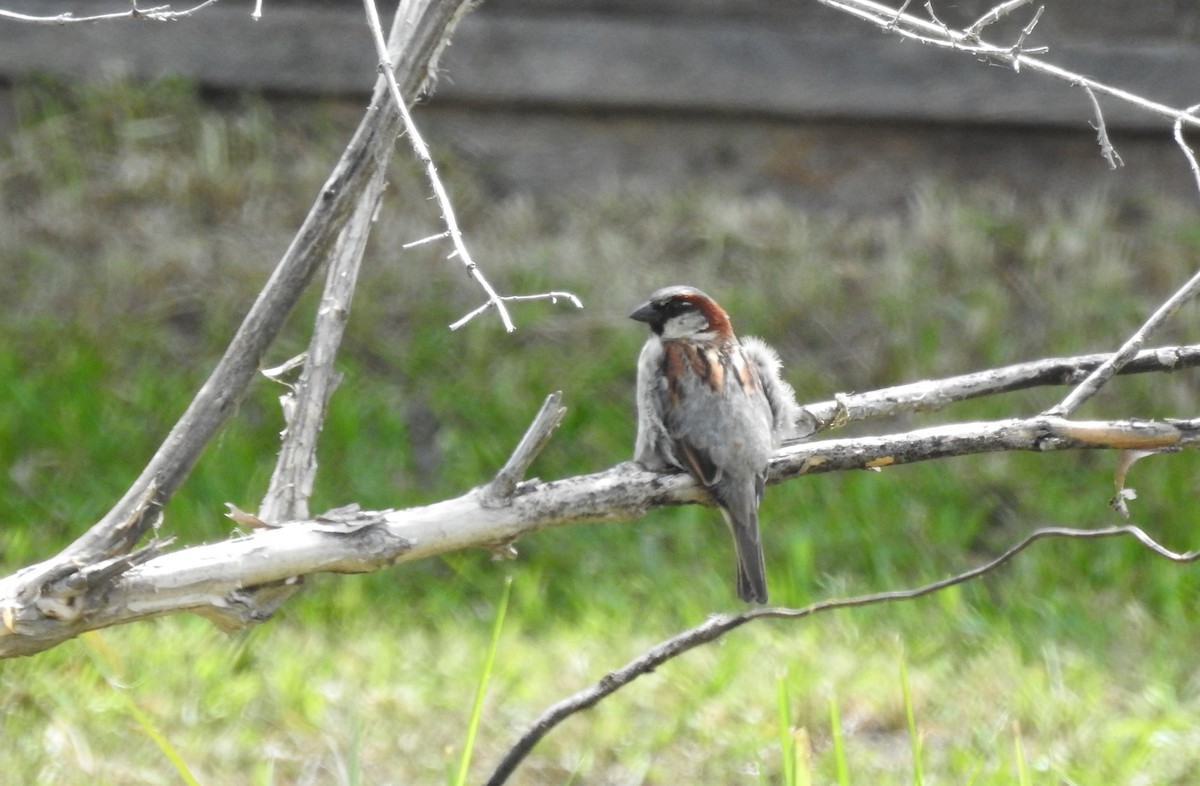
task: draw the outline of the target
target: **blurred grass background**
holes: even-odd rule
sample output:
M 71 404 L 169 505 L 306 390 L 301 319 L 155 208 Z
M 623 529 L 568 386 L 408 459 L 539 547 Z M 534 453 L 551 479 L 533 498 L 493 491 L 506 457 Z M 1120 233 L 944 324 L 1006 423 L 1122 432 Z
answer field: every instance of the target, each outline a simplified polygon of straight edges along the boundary
M 582 201 L 495 193 L 445 150 L 438 156 L 473 251 L 496 287 L 514 293 L 566 288 L 584 299 L 585 311 L 542 303 L 517 305 L 511 337 L 488 315 L 451 334 L 445 326 L 479 303 L 480 294 L 438 247 L 399 248 L 439 229 L 423 180 L 405 160 L 397 162 L 342 349 L 343 381 L 324 429 L 314 511 L 350 502 L 395 508 L 443 499 L 489 479 L 549 391 L 562 388 L 570 413 L 532 472 L 550 478 L 597 470 L 629 457 L 634 433 L 634 361 L 644 333 L 625 316 L 654 287 L 687 281 L 719 297 L 741 333 L 762 335 L 778 348 L 802 401 L 1040 357 L 1113 349 L 1200 261 L 1200 223 L 1193 208 L 1147 196 L 1115 203 L 1099 193 L 1035 205 L 982 184 L 914 183 L 908 208 L 896 215 L 805 214 L 770 194 L 607 192 Z M 638 522 L 549 531 L 519 543 L 520 561 L 498 564 L 481 550 L 364 576 L 318 578 L 272 623 L 229 638 L 199 620 L 174 618 L 96 633 L 31 659 L 0 663 L 0 710 L 8 772 L 20 783 L 170 783 L 179 775 L 130 708 L 138 706 L 203 783 L 425 783 L 446 780 L 455 767 L 496 600 L 507 574 L 515 581 L 473 772 L 480 777 L 524 724 L 549 704 L 714 610 L 736 609 L 728 535 L 710 509 L 657 510 Z M 839 708 L 851 783 L 917 783 L 899 673 L 906 665 L 927 783 L 1040 783 L 1186 783 L 1200 765 L 1197 570 L 1157 561 L 1129 542 L 1040 543 L 999 574 L 923 601 L 795 623 L 759 624 L 666 667 L 549 736 L 514 783 L 772 783 L 782 776 L 775 679 L 783 678 L 806 773 L 817 783 L 836 782 L 829 705 Z M 73 85 L 35 80 L 12 92 L 18 124 L 0 148 L 0 558 L 7 572 L 55 552 L 102 514 L 144 464 L 207 373 L 299 223 L 358 119 L 345 104 L 203 98 L 185 83 Z M 770 488 L 762 513 L 772 601 L 786 604 L 925 583 L 994 555 L 1038 525 L 1111 525 L 1112 454 L 989 455 L 880 472 L 809 478 Z M 164 530 L 188 543 L 227 537 L 226 500 L 252 510 L 266 487 L 281 426 L 275 388 L 260 381 L 167 510 Z M 1171 548 L 1194 548 L 1195 456 L 1152 457 L 1132 470 L 1137 522 Z M 1115 380 L 1081 417 L 1194 416 L 1192 374 Z M 883 428 L 1034 413 L 1064 393 L 1040 389 L 883 424 Z M 269 362 L 279 362 L 303 348 L 316 297 L 307 299 Z M 1158 343 L 1196 341 L 1196 307 L 1186 307 Z

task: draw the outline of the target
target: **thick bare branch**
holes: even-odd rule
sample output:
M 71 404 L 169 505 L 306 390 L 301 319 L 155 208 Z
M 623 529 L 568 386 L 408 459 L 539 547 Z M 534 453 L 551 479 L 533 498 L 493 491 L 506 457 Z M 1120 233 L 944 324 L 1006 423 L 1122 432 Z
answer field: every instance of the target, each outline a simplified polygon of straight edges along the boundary
M 309 346 L 305 354 L 304 368 L 294 388 L 283 397 L 286 426 L 283 442 L 268 489 L 259 510 L 259 517 L 267 522 L 308 517 L 307 501 L 311 495 L 317 466 L 316 456 L 317 442 L 325 417 L 329 400 L 340 379 L 334 365 L 348 316 L 371 225 L 385 188 L 385 171 L 381 165 L 369 182 L 335 248 Z
M 0 598 L 9 607 L 35 611 L 50 582 L 61 589 L 60 574 L 130 551 L 156 519 L 157 512 L 181 484 L 210 440 L 236 409 L 236 405 L 261 366 L 264 355 L 318 268 L 330 257 L 335 244 L 369 182 L 389 156 L 400 122 L 395 103 L 388 100 L 387 83 L 380 77 L 376 85 L 373 102 L 287 251 L 257 298 L 220 361 L 148 464 L 118 503 L 100 521 L 57 556 L 0 581 Z M 397 15 L 398 39 L 396 65 L 405 95 L 414 95 L 429 78 L 429 60 L 443 45 L 444 30 L 465 0 L 402 0 Z
M 751 621 L 772 618 L 800 619 L 835 610 L 917 599 L 978 578 L 1001 567 L 1037 541 L 1052 539 L 1091 540 L 1131 536 L 1154 554 L 1177 563 L 1189 563 L 1200 559 L 1200 550 L 1178 553 L 1165 548 L 1136 526 L 1116 526 L 1099 529 L 1047 528 L 1035 530 L 997 557 L 981 565 L 958 574 L 911 589 L 881 592 L 858 596 L 820 601 L 801 608 L 756 608 L 737 614 L 719 614 L 710 616 L 705 622 L 656 645 L 624 666 L 608 673 L 594 684 L 548 708 L 506 753 L 487 782 L 487 786 L 501 786 L 544 736 L 569 717 L 593 706 L 643 675 L 654 671 L 665 663 L 699 646 L 710 643 Z
M 0 582 L 0 607 L 5 625 L 0 630 L 0 657 L 29 654 L 49 648 L 84 631 L 179 611 L 191 611 L 216 618 L 229 627 L 259 620 L 270 614 L 248 589 L 318 572 L 363 572 L 456 550 L 505 543 L 547 528 L 587 522 L 631 520 L 658 506 L 711 503 L 706 493 L 688 474 L 655 474 L 628 461 L 602 472 L 552 481 L 531 480 L 518 484 L 508 505 L 492 504 L 487 485 L 456 498 L 424 507 L 401 510 L 363 511 L 353 506 L 274 529 L 258 529 L 244 537 L 163 554 L 123 573 L 110 585 L 89 593 L 58 583 L 46 586 L 36 602 L 4 592 L 6 585 Z M 889 436 L 831 440 L 784 447 L 771 462 L 768 481 L 774 483 L 802 475 L 882 467 L 985 452 L 1021 450 L 1044 451 L 1083 449 L 1183 449 L 1200 445 L 1200 420 L 1081 422 L 1041 417 L 944 426 Z

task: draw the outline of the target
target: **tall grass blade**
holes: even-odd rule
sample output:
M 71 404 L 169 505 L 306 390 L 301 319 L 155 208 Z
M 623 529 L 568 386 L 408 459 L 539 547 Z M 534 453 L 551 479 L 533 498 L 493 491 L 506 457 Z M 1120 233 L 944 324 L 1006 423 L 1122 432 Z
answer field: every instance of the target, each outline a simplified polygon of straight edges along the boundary
M 849 786 L 848 766 L 845 753 L 843 734 L 840 719 L 840 712 L 836 694 L 832 694 L 829 700 L 831 733 L 835 762 L 837 782 L 839 786 Z
M 1023 750 L 1020 725 L 1019 721 L 1014 721 L 1013 725 L 1014 745 L 1015 756 L 1019 786 L 1031 786 L 1032 781 Z
M 906 658 L 903 652 L 901 654 L 900 669 L 901 683 L 907 723 L 911 746 L 913 765 L 913 786 L 924 786 L 923 776 L 921 742 L 919 733 L 916 725 L 911 692 L 907 669 Z
M 91 632 L 82 636 L 94 663 L 105 679 L 146 735 L 158 748 L 187 786 L 200 786 L 200 782 L 195 778 L 183 757 L 164 734 L 160 731 L 148 714 L 143 711 L 115 675 L 119 670 L 119 664 L 99 633 Z
M 504 590 L 498 605 L 488 648 L 475 695 L 462 754 L 454 786 L 465 786 L 481 716 L 485 693 L 489 682 L 511 592 L 512 578 L 510 574 L 505 581 Z
M 795 741 L 791 733 L 790 704 L 786 682 L 787 676 L 786 671 L 776 676 L 776 690 L 783 780 L 784 786 L 796 786 L 797 780 Z

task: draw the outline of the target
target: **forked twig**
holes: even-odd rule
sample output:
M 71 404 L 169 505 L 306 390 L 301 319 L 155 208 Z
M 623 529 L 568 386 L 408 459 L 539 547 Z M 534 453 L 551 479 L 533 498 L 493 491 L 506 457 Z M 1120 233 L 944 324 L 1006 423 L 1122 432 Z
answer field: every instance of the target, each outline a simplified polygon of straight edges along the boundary
M 989 60 L 1013 65 L 1017 60 L 1027 72 L 1038 73 L 1072 85 L 1089 88 L 1098 94 L 1112 97 L 1135 106 L 1149 113 L 1200 129 L 1200 119 L 1181 109 L 1148 99 L 1134 93 L 1068 70 L 1031 55 L 1047 52 L 1045 47 L 1024 48 L 1014 51 L 1013 47 L 991 44 L 978 39 L 978 33 L 973 35 L 967 30 L 954 30 L 943 24 L 919 17 L 904 11 L 907 3 L 899 9 L 871 0 L 816 0 L 821 4 L 875 25 L 885 31 L 934 46 L 982 55 Z
M 1094 371 L 1057 405 L 1044 413 L 1050 415 L 1067 416 L 1090 397 L 1094 396 L 1105 383 L 1136 355 L 1147 338 L 1188 301 L 1200 294 L 1200 270 L 1158 308 L 1118 351 Z M 1200 165 L 1183 135 L 1184 118 L 1194 118 L 1193 113 L 1200 108 L 1199 104 L 1188 108 L 1174 121 L 1174 138 L 1187 159 L 1198 189 L 1200 191 Z M 1106 141 L 1106 134 L 1101 130 L 1101 145 Z M 1084 86 L 1094 102 L 1095 98 L 1091 90 Z M 1099 114 L 1099 106 L 1097 102 L 1096 107 Z
M 1183 134 L 1183 125 L 1184 115 L 1175 119 L 1174 128 L 1174 139 L 1184 154 L 1187 159 L 1198 189 L 1200 191 L 1200 166 L 1195 155 L 1190 146 L 1186 141 Z M 1200 103 L 1187 108 L 1186 112 L 1186 116 L 1193 117 L 1195 112 L 1200 109 Z
M 926 20 L 869 0 L 817 0 L 823 4 L 873 23 L 885 30 L 935 46 L 978 53 L 1011 64 L 1017 71 L 1021 67 L 1056 78 L 1083 89 L 1091 101 L 1096 117 L 1095 125 L 1102 154 L 1113 169 L 1121 162 L 1109 139 L 1096 93 L 1102 93 L 1131 103 L 1146 111 L 1168 117 L 1174 122 L 1175 138 L 1188 160 L 1200 190 L 1200 165 L 1183 137 L 1183 125 L 1198 126 L 1200 121 L 1193 113 L 1200 105 L 1181 110 L 1158 103 L 1029 56 L 1041 50 L 1024 49 L 1024 40 L 1040 19 L 1042 8 L 1037 12 L 1011 47 L 1003 48 L 983 41 L 979 34 L 985 27 L 1022 4 L 1017 0 L 1001 3 L 964 30 L 951 29 L 935 15 L 931 0 L 925 3 L 930 20 Z M 1173 295 L 1106 361 L 1098 367 L 1063 400 L 1044 415 L 1066 417 L 1092 396 L 1138 352 L 1145 341 L 1160 325 L 1200 291 L 1200 271 Z
M 128 20 L 171 21 L 185 18 L 215 3 L 219 0 L 204 0 L 193 7 L 179 11 L 172 11 L 169 4 L 140 10 L 134 2 L 132 9 L 128 11 L 79 16 L 71 12 L 48 16 L 36 16 L 0 9 L 0 20 L 8 20 L 24 23 L 61 26 L 70 23 L 91 23 L 107 21 Z
M 394 67 L 386 45 L 375 0 L 364 0 L 364 6 L 369 26 L 379 60 L 379 70 L 386 80 L 391 97 L 399 112 L 414 154 L 425 169 L 430 185 L 447 228 L 446 232 L 454 248 L 449 258 L 457 257 L 463 264 L 470 275 L 488 296 L 488 302 L 496 307 L 506 331 L 513 332 L 515 327 L 502 301 L 475 263 L 466 247 L 454 210 L 427 145 L 420 134 L 394 76 Z
M 667 662 L 699 646 L 710 643 L 753 620 L 772 618 L 800 619 L 835 610 L 917 599 L 978 578 L 999 568 L 1037 541 L 1051 538 L 1098 539 L 1125 536 L 1132 537 L 1154 554 L 1177 563 L 1190 563 L 1200 559 L 1200 550 L 1178 553 L 1165 548 L 1137 526 L 1127 525 L 1092 530 L 1056 527 L 1037 529 L 989 562 L 958 574 L 911 589 L 880 592 L 846 598 L 820 601 L 801 608 L 757 608 L 736 614 L 722 614 L 711 616 L 703 623 L 662 642 L 620 668 L 610 672 L 594 684 L 548 708 L 506 753 L 487 782 L 487 786 L 500 786 L 505 783 L 522 761 L 549 732 L 572 715 L 589 708 L 644 675 L 652 672 Z
M 1030 20 L 1019 34 L 1016 40 L 1009 48 L 1012 58 L 1012 65 L 1014 72 L 1019 72 L 1023 56 L 1026 52 L 1037 53 L 1049 52 L 1048 47 L 1025 48 L 1025 39 L 1032 34 L 1046 8 L 1040 5 Z
M 979 18 L 965 30 L 966 35 L 977 40 L 984 29 L 1021 7 L 1028 4 L 1032 0 L 1008 0 L 993 7 Z
M 1182 305 L 1200 293 L 1200 271 L 1194 276 L 1160 306 L 1126 342 L 1107 360 L 1093 371 L 1058 404 L 1045 412 L 1047 416 L 1067 417 L 1086 401 L 1093 396 L 1128 362 L 1137 354 L 1148 337 L 1168 319 L 1177 312 Z
M 393 74 L 394 68 L 383 35 L 375 0 L 364 0 L 365 11 L 379 60 L 379 69 L 385 78 L 393 101 L 397 107 L 414 154 L 423 166 L 446 227 L 445 232 L 404 246 L 409 247 L 445 237 L 451 241 L 453 248 L 447 259 L 460 259 L 470 276 L 484 291 L 487 297 L 486 303 L 449 327 L 454 330 L 490 308 L 496 309 L 507 333 L 516 330 L 504 302 L 521 299 L 548 299 L 555 301 L 560 297 L 567 298 L 580 309 L 582 305 L 577 297 L 564 293 L 551 293 L 530 296 L 502 297 L 497 293 L 471 256 L 457 222 L 455 212 L 427 145 L 420 134 Z
M 550 300 L 553 305 L 560 299 L 567 299 L 577 308 L 583 308 L 582 303 L 577 296 L 568 292 L 555 291 L 531 295 L 521 295 L 501 296 L 499 300 L 505 302 L 517 302 L 541 300 Z M 495 305 L 491 300 L 483 304 L 449 325 L 449 329 L 453 331 L 462 327 L 470 321 Z

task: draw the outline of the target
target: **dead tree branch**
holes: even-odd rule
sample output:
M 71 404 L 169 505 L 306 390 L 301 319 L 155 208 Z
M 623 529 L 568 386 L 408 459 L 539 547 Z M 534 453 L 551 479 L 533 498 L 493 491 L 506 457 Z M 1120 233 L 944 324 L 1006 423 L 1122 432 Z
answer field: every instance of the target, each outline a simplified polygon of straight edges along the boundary
M 1175 141 L 1185 155 L 1197 186 L 1200 191 L 1200 163 L 1198 163 L 1195 155 L 1190 146 L 1185 139 L 1183 131 L 1183 118 L 1181 117 L 1175 120 L 1173 133 Z M 1197 110 L 1200 110 L 1200 104 L 1189 107 L 1186 111 L 1188 117 L 1194 117 Z
M 115 576 L 108 585 L 92 588 L 74 586 L 70 574 L 42 583 L 38 594 L 21 593 L 24 570 L 0 583 L 0 658 L 36 653 L 89 630 L 182 611 L 200 613 L 230 628 L 265 619 L 275 606 L 259 606 L 251 589 L 318 572 L 363 572 L 473 546 L 489 548 L 547 528 L 580 523 L 636 519 L 657 506 L 710 503 L 706 494 L 688 475 L 652 473 L 627 462 L 597 473 L 551 481 L 530 480 L 517 484 L 506 504 L 497 504 L 492 482 L 451 500 L 404 510 L 364 511 L 353 505 L 273 529 L 258 529 L 246 536 L 158 555 Z M 888 436 L 829 440 L 784 447 L 772 460 L 768 481 L 774 483 L 808 474 L 883 467 L 986 452 L 1097 449 L 1186 449 L 1200 444 L 1200 420 L 1079 422 L 1041 416 L 1033 418 L 942 426 Z M 556 402 L 550 400 L 522 444 L 540 444 L 555 421 Z M 528 465 L 529 449 L 518 448 L 519 464 Z
M 219 0 L 205 0 L 189 8 L 177 11 L 172 10 L 170 4 L 138 9 L 136 1 L 132 3 L 132 8 L 128 11 L 78 16 L 71 12 L 67 12 L 50 16 L 37 16 L 10 11 L 0 10 L 0 20 L 8 20 L 22 23 L 59 26 L 71 23 L 90 23 L 127 20 L 141 20 L 161 22 L 174 21 L 186 18 L 207 7 L 215 4 Z
M 957 402 L 1014 391 L 1049 385 L 1076 385 L 1111 356 L 1105 353 L 1062 358 L 1053 358 L 1016 364 L 938 380 L 921 381 L 858 394 L 840 394 L 832 400 L 807 405 L 802 409 L 809 420 L 809 430 L 821 431 L 855 422 L 876 420 L 901 414 L 938 411 Z M 1200 366 L 1200 345 L 1144 349 L 1117 370 L 1118 374 L 1167 372 Z
M 983 40 L 980 35 L 985 27 L 1024 4 L 1019 2 L 1002 3 L 966 30 L 954 30 L 935 19 L 926 19 L 907 12 L 908 2 L 899 9 L 870 0 L 818 0 L 821 4 L 875 25 L 885 31 L 929 45 L 967 53 L 1020 70 L 1042 74 L 1074 86 L 1084 88 L 1092 93 L 1111 97 L 1138 107 L 1144 111 L 1193 128 L 1200 128 L 1200 120 L 1187 110 L 1160 103 L 1123 89 L 1066 69 L 1035 56 L 1046 52 L 1044 48 L 1025 49 L 1023 37 L 1028 34 L 1029 26 L 1022 32 L 1022 38 L 1013 45 L 994 44 Z
M 1037 529 L 995 558 L 981 565 L 958 574 L 911 589 L 880 592 L 845 598 L 823 600 L 801 608 L 757 608 L 736 614 L 711 615 L 705 622 L 658 644 L 625 665 L 608 673 L 594 684 L 548 708 L 505 754 L 487 782 L 487 786 L 502 786 L 545 735 L 573 715 L 594 706 L 641 676 L 653 672 L 665 663 L 698 647 L 713 642 L 750 621 L 762 619 L 800 619 L 835 610 L 918 599 L 981 577 L 998 569 L 1036 542 L 1052 539 L 1092 540 L 1131 536 L 1155 555 L 1177 563 L 1188 563 L 1200 560 L 1200 550 L 1178 553 L 1165 548 L 1136 526 L 1115 526 L 1095 530 L 1057 527 Z
M 579 309 L 583 304 L 571 293 L 555 292 L 534 295 L 502 297 L 497 293 L 471 256 L 457 221 L 456 214 L 429 150 L 410 113 L 393 74 L 393 68 L 380 24 L 375 0 L 364 0 L 365 12 L 379 58 L 380 71 L 386 81 L 390 95 L 401 116 L 405 133 L 411 144 L 413 152 L 424 168 L 434 197 L 439 207 L 446 231 L 404 247 L 446 238 L 451 241 L 453 249 L 447 258 L 460 260 L 470 276 L 484 291 L 487 296 L 486 303 L 450 325 L 450 330 L 456 330 L 478 315 L 491 308 L 496 310 L 506 331 L 513 332 L 515 327 L 505 304 L 507 301 L 540 299 L 555 302 L 560 298 L 568 300 Z
M 1182 305 L 1200 293 L 1200 271 L 1163 303 L 1121 347 L 1093 371 L 1064 399 L 1045 413 L 1052 416 L 1065 417 L 1070 415 L 1083 403 L 1090 398 L 1128 362 L 1137 354 L 1149 336 L 1180 309 Z
M 316 457 L 317 443 L 330 398 L 341 377 L 333 367 L 348 316 L 372 221 L 379 206 L 385 187 L 384 170 L 381 165 L 375 172 L 334 248 L 334 258 L 328 270 L 324 293 L 319 307 L 311 340 L 304 357 L 303 371 L 295 385 L 281 399 L 286 425 L 282 445 L 268 489 L 259 510 L 259 517 L 267 522 L 308 517 L 307 499 L 311 496 L 317 467 Z
M 223 357 L 130 489 L 103 518 L 57 556 L 0 581 L 0 606 L 18 627 L 17 609 L 33 613 L 52 585 L 59 588 L 57 603 L 63 603 L 64 580 L 83 566 L 130 552 L 157 519 L 162 507 L 182 483 L 215 433 L 235 413 L 237 402 L 254 379 L 266 353 L 292 309 L 320 266 L 328 260 L 371 180 L 388 159 L 401 119 L 383 78 L 376 82 L 373 102 L 290 245 L 235 334 Z M 442 35 L 465 1 L 403 0 L 398 11 L 395 66 L 405 94 L 412 96 L 427 81 L 429 61 L 444 44 Z

